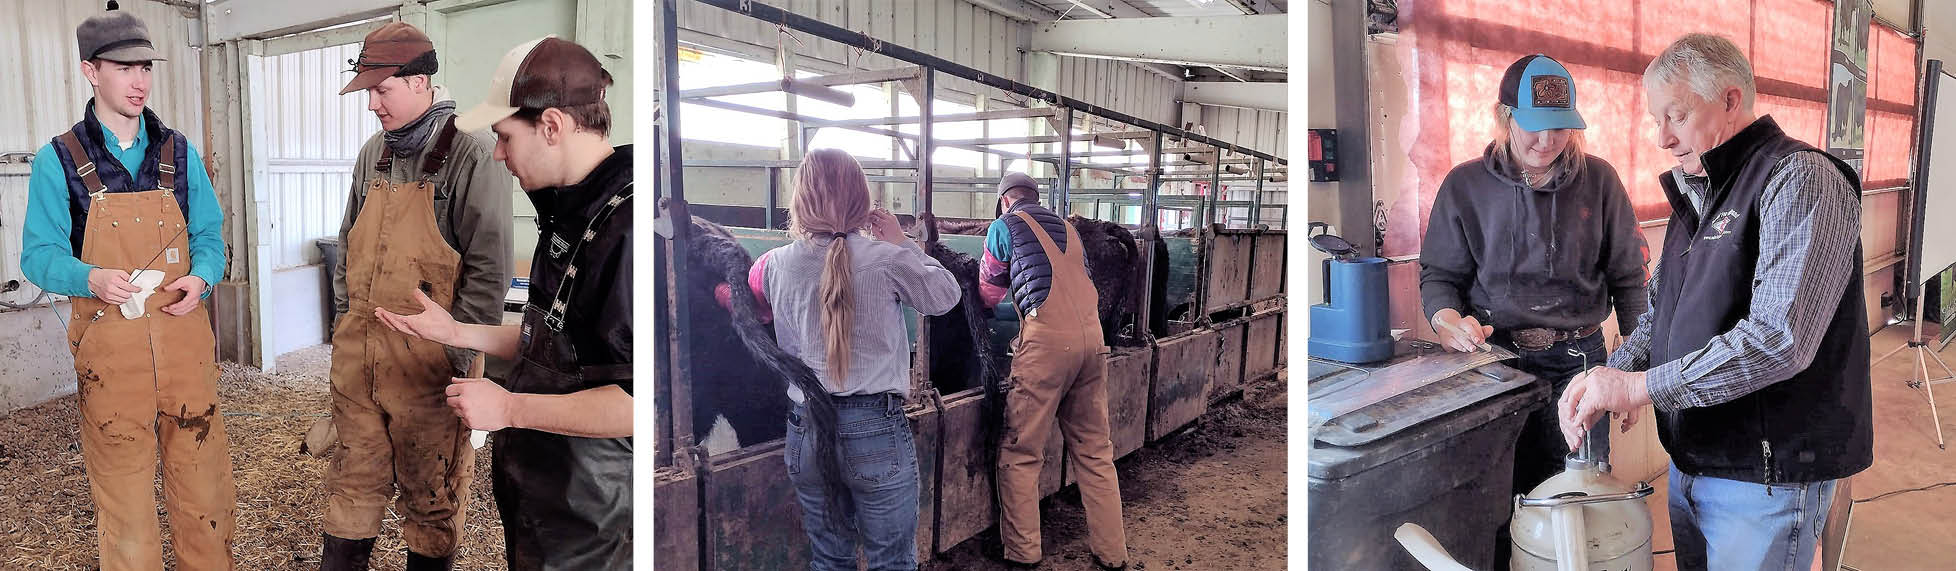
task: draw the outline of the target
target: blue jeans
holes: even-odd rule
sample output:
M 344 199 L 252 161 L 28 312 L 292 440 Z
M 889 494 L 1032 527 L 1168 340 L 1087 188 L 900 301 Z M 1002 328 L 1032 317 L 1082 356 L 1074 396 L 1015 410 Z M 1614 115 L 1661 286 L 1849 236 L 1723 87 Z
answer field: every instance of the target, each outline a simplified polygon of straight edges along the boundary
M 902 409 L 902 398 L 892 393 L 879 394 L 836 398 L 844 476 L 852 492 L 854 516 L 850 528 L 837 528 L 826 515 L 825 491 L 813 458 L 807 452 L 811 443 L 803 420 L 808 414 L 804 404 L 797 404 L 789 415 L 785 445 L 787 470 L 803 514 L 804 529 L 810 538 L 813 556 L 810 568 L 816 571 L 858 570 L 857 547 L 861 546 L 869 571 L 917 569 L 916 540 L 919 512 L 919 472 L 913 433 Z
M 1604 345 L 1604 335 L 1599 332 L 1584 338 L 1558 342 L 1541 351 L 1525 351 L 1516 347 L 1502 331 L 1488 340 L 1513 350 L 1519 358 L 1511 363 L 1515 368 L 1539 378 L 1552 388 L 1551 399 L 1546 406 L 1531 413 L 1518 438 L 1514 471 L 1513 492 L 1525 494 L 1544 481 L 1564 470 L 1564 460 L 1571 452 L 1561 432 L 1555 405 L 1575 376 L 1585 371 L 1585 366 L 1594 367 L 1607 365 L 1608 353 Z M 1588 436 L 1598 457 L 1608 459 L 1610 451 L 1609 440 L 1611 430 L 1610 423 L 1599 421 L 1590 431 Z
M 1673 463 L 1669 473 L 1669 508 L 1679 570 L 1732 569 L 1808 570 L 1819 544 L 1837 480 L 1768 485 L 1708 477 L 1696 477 L 1680 472 Z

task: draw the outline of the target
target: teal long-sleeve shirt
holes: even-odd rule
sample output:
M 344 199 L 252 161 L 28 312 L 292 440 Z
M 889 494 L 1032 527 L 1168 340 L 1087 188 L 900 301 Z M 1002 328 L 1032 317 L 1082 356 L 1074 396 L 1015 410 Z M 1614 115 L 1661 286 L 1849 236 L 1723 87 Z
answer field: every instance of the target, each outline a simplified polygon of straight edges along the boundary
M 29 199 L 23 231 L 21 265 L 27 279 L 48 292 L 73 297 L 93 297 L 88 284 L 88 273 L 96 267 L 82 262 L 71 244 L 70 196 L 66 173 L 50 142 L 39 150 L 32 164 L 29 185 Z M 186 152 L 189 164 L 179 166 L 187 184 L 179 185 L 188 193 L 187 234 L 192 274 L 206 283 L 205 298 L 221 278 L 226 262 L 226 251 L 221 233 L 223 214 L 208 174 L 194 145 L 187 145 Z M 135 142 L 125 151 L 116 136 L 105 125 L 102 130 L 107 149 L 131 173 L 137 172 L 151 142 L 143 119 L 139 119 Z M 129 271 L 137 268 L 113 268 Z

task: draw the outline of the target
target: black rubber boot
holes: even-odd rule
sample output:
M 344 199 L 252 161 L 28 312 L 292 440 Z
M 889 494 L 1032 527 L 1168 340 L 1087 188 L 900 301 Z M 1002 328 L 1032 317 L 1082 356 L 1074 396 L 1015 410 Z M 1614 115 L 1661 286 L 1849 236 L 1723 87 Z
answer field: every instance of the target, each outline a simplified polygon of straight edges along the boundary
M 329 534 L 323 534 L 323 551 L 321 559 L 321 571 L 368 571 L 372 551 L 376 540 L 372 538 L 353 540 L 336 537 Z
M 454 562 L 452 556 L 439 558 L 424 556 L 409 550 L 407 556 L 406 571 L 452 571 Z

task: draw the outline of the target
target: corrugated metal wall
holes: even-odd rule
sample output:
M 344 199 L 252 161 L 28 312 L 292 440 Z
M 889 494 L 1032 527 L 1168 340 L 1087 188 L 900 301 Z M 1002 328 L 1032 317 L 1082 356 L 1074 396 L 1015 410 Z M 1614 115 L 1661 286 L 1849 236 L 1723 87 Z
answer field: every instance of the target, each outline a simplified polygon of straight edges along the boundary
M 1058 91 L 1062 95 L 1141 118 L 1165 124 L 1173 124 L 1177 98 L 1181 96 L 1182 83 L 1136 65 L 1116 60 L 1060 56 Z
M 960 0 L 788 0 L 776 3 L 789 10 L 993 74 L 1023 82 L 1027 81 L 1023 53 L 1029 26 Z M 1172 122 L 1180 83 L 1123 61 L 1062 57 L 1059 93 L 1142 118 L 1165 123 Z M 683 29 L 744 44 L 748 52 L 771 51 L 781 44 L 804 60 L 803 67 L 887 69 L 904 63 L 797 32 L 789 39 L 778 32 L 776 26 L 704 4 L 680 2 L 678 24 Z M 949 76 L 939 76 L 937 87 L 974 95 L 981 88 L 973 82 Z M 997 91 L 983 87 L 984 94 L 999 99 Z
M 271 193 L 276 236 L 271 269 L 275 270 L 320 263 L 314 240 L 337 235 L 352 178 L 353 162 L 362 144 L 382 127 L 367 107 L 365 91 L 342 95 L 338 93 L 348 76 L 345 62 L 359 55 L 357 43 L 266 58 L 252 77 L 265 85 L 267 138 L 263 149 L 269 158 L 267 183 Z
M 1198 105 L 1201 115 L 1199 119 L 1185 117 L 1184 122 L 1194 120 L 1203 126 L 1208 136 L 1246 146 L 1256 150 L 1288 159 L 1288 147 L 1289 129 L 1287 113 L 1273 111 L 1203 105 Z
M 7 54 L 0 61 L 0 109 L 0 155 L 37 152 L 46 142 L 79 120 L 92 91 L 80 69 L 74 30 L 83 20 L 101 9 L 101 3 L 88 0 L 0 0 L 0 44 Z M 190 47 L 189 33 L 195 21 L 176 8 L 143 0 L 124 1 L 123 8 L 145 21 L 155 45 L 169 59 L 156 65 L 148 104 L 168 126 L 183 132 L 201 151 L 203 128 L 201 113 L 202 84 L 198 50 Z M 8 161 L 0 163 L 0 285 L 9 280 L 20 280 L 21 290 L 0 294 L 0 301 L 19 303 L 34 299 L 40 291 L 23 279 L 18 269 L 22 217 L 26 204 L 28 163 Z

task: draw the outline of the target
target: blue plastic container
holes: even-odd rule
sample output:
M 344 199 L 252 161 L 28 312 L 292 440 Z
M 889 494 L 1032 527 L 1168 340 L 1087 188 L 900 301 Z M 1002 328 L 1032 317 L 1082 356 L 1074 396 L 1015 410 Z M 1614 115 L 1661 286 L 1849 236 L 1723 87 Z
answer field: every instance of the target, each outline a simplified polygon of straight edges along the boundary
M 1393 354 L 1393 342 L 1389 328 L 1389 292 L 1385 258 L 1367 257 L 1344 260 L 1326 260 L 1325 265 L 1325 289 L 1327 302 L 1310 306 L 1310 327 L 1308 350 L 1310 356 L 1352 363 L 1367 363 L 1387 359 Z

